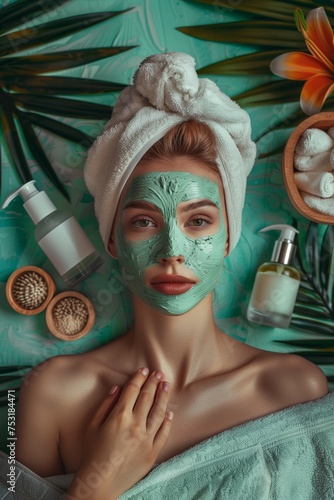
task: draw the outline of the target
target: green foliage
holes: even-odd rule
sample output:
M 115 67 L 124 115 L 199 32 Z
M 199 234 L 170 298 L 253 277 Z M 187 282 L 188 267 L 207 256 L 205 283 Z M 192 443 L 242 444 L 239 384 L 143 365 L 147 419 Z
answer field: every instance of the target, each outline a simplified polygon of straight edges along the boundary
M 302 51 L 307 52 L 302 34 L 297 29 L 294 18 L 294 12 L 296 8 L 301 8 L 307 14 L 309 10 L 325 5 L 328 17 L 333 19 L 334 15 L 333 3 L 329 0 L 321 3 L 316 0 L 297 0 L 290 2 L 275 0 L 246 0 L 232 3 L 228 0 L 189 0 L 197 3 L 208 4 L 215 8 L 240 11 L 249 18 L 243 21 L 176 28 L 181 32 L 200 39 L 217 42 L 243 44 L 252 49 L 251 53 L 219 61 L 199 69 L 198 74 L 223 74 L 247 76 L 269 75 L 273 77 L 270 82 L 258 85 L 251 90 L 232 96 L 242 107 L 272 105 L 299 102 L 301 90 L 304 82 L 279 79 L 273 76 L 270 70 L 270 62 L 277 56 L 288 51 Z M 278 129 L 293 127 L 306 117 L 305 113 L 301 111 L 287 116 L 282 125 L 282 120 L 275 126 L 268 128 L 263 135 Z M 329 98 L 323 107 L 324 111 L 333 109 L 334 98 Z M 274 151 L 265 153 L 262 157 L 282 152 L 284 146 L 282 142 Z
M 309 226 L 304 245 L 298 244 L 297 253 L 294 264 L 301 274 L 301 282 L 292 318 L 291 325 L 299 329 L 303 338 L 296 340 L 284 341 L 284 343 L 297 348 L 295 352 L 316 364 L 329 365 L 334 364 L 334 244 L 334 225 L 323 227 L 311 221 Z
M 32 368 L 31 366 L 8 366 L 4 367 L 0 367 L 0 407 L 6 406 L 8 402 L 8 391 L 9 389 L 17 391 L 19 390 L 23 379 L 26 374 L 28 370 Z
M 98 104 L 83 100 L 73 99 L 67 96 L 92 95 L 121 91 L 125 86 L 116 83 L 90 79 L 54 75 L 55 72 L 70 69 L 121 53 L 133 47 L 103 47 L 54 52 L 32 55 L 23 55 L 19 53 L 70 35 L 125 12 L 102 12 L 73 16 L 42 23 L 34 22 L 32 27 L 25 27 L 26 23 L 67 3 L 70 0 L 43 0 L 43 2 L 33 2 L 29 0 L 18 0 L 0 10 L 1 21 L 0 34 L 0 113 L 2 132 L 1 140 L 6 147 L 12 164 L 23 184 L 32 179 L 25 152 L 27 146 L 32 156 L 43 171 L 58 189 L 68 198 L 68 193 L 56 174 L 38 138 L 35 129 L 42 129 L 48 133 L 52 133 L 63 139 L 89 148 L 95 138 L 57 120 L 49 115 L 96 120 L 107 120 L 110 116 L 110 106 Z

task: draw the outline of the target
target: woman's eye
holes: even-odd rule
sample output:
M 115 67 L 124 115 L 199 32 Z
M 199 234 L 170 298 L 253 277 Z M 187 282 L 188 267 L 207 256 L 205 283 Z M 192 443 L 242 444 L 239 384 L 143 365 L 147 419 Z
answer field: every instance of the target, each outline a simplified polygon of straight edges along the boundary
M 154 222 L 150 220 L 146 219 L 139 219 L 135 221 L 132 224 L 134 227 L 141 228 L 155 227 L 156 226 Z
M 209 223 L 207 220 L 200 218 L 196 218 L 191 220 L 185 225 L 195 227 L 202 228 L 206 227 Z

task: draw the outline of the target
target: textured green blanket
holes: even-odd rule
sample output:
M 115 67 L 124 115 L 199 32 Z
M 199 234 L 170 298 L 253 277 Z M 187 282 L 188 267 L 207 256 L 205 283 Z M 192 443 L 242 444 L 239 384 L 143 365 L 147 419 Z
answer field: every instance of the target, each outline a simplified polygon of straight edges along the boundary
M 295 406 L 233 428 L 202 442 L 156 467 L 142 480 L 121 496 L 118 500 L 187 500 L 192 499 L 219 500 L 334 500 L 334 392 L 330 394 L 316 401 Z M 71 482 L 73 475 L 58 476 L 47 480 L 40 478 L 18 464 L 16 472 L 16 493 L 13 497 L 8 490 L 6 473 L 8 468 L 6 456 L 2 455 L 0 459 L 0 498 L 5 499 L 58 500 Z M 86 487 L 94 487 L 87 482 Z

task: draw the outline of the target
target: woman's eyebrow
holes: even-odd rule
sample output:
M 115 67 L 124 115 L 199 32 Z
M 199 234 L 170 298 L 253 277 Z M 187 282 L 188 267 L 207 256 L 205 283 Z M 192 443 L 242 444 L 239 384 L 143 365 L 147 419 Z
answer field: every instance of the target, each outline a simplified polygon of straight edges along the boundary
M 133 208 L 137 208 L 151 211 L 156 212 L 160 212 L 160 210 L 153 204 L 140 200 L 135 200 L 130 202 L 123 208 L 126 209 Z
M 218 205 L 210 200 L 208 199 L 204 199 L 197 202 L 194 202 L 186 205 L 181 208 L 181 213 L 186 212 L 197 209 L 203 207 L 207 206 L 211 206 L 216 208 L 219 209 Z

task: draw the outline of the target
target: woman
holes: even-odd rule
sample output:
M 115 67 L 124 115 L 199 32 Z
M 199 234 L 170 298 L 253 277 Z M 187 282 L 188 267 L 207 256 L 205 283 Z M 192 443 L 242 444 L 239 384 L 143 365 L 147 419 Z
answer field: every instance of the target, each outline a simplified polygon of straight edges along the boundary
M 54 357 L 30 374 L 22 387 L 17 437 L 17 459 L 42 477 L 71 473 L 76 474 L 66 498 L 116 499 L 149 473 L 157 463 L 162 463 L 205 440 L 226 430 L 297 404 L 320 398 L 328 392 L 326 377 L 316 366 L 297 356 L 265 352 L 238 342 L 219 330 L 214 321 L 212 295 L 223 266 L 224 257 L 233 249 L 239 237 L 246 179 L 255 158 L 255 148 L 250 138 L 249 116 L 208 80 L 198 80 L 191 58 L 183 54 L 173 53 L 153 56 L 144 61 L 135 76 L 134 85 L 123 91 L 103 135 L 96 141 L 89 155 L 85 171 L 87 185 L 95 197 L 95 207 L 102 237 L 110 254 L 117 259 L 133 296 L 134 324 L 131 330 L 116 340 L 94 351 L 78 355 Z

